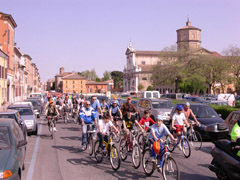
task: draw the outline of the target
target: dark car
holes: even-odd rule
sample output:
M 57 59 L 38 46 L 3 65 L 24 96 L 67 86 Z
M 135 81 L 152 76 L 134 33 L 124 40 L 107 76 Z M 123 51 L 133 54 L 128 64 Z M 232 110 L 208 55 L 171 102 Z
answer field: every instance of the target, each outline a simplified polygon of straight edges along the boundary
M 15 120 L 21 129 L 24 135 L 25 140 L 27 140 L 27 128 L 24 122 L 23 122 L 19 113 L 17 110 L 8 110 L 7 108 L 7 110 L 0 112 L 0 118 L 10 118 Z
M 99 101 L 99 103 L 102 103 L 102 101 L 104 98 L 107 103 L 108 101 L 108 97 L 106 96 L 97 96 L 97 98 Z
M 4 173 L 5 175 L 9 175 L 8 180 L 14 180 L 21 179 L 22 170 L 24 170 L 24 162 L 26 151 L 26 146 L 27 142 L 24 138 L 22 131 L 14 119 L 1 118 L 0 121 L 0 179 L 4 179 Z
M 191 103 L 193 104 L 190 104 L 190 108 L 191 108 L 198 121 L 200 122 L 201 126 L 197 129 L 200 133 L 204 135 L 205 133 L 205 127 L 211 124 L 218 123 L 223 123 L 224 121 L 216 112 L 212 107 L 206 104 L 195 103 Z M 172 116 L 175 111 L 176 106 L 180 105 L 184 106 L 184 104 L 180 103 L 176 104 L 176 105 L 171 113 Z M 190 118 L 191 120 L 191 117 Z
M 132 99 L 131 102 L 134 106 L 136 108 L 137 108 L 138 102 L 138 100 Z
M 200 97 L 186 97 L 185 99 L 189 101 L 195 102 L 198 103 L 206 103 L 208 102 L 204 99 Z
M 38 99 L 32 98 L 30 98 L 23 101 L 27 102 L 31 102 L 33 106 L 34 112 L 37 116 L 37 118 L 40 118 L 40 116 L 42 112 L 42 108 L 41 101 Z

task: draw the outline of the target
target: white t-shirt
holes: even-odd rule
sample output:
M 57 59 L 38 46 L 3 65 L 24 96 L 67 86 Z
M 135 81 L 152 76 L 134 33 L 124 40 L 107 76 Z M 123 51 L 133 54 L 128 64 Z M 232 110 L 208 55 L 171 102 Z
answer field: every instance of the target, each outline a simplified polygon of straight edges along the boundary
M 179 113 L 181 114 L 175 113 L 174 114 L 172 119 L 175 120 L 174 123 L 174 125 L 178 125 L 183 126 L 184 124 L 184 120 L 186 119 L 184 113 Z
M 107 134 L 108 136 L 109 134 L 109 128 L 113 126 L 113 123 L 110 121 L 107 123 L 106 124 L 104 120 L 99 120 L 99 126 L 101 126 L 101 128 L 102 132 Z

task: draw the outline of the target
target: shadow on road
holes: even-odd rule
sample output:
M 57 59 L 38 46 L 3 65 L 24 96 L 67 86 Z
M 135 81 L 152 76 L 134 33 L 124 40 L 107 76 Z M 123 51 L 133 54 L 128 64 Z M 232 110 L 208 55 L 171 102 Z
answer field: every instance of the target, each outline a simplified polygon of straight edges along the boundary
M 67 137 L 60 137 L 60 138 L 68 141 L 72 141 L 73 140 L 81 142 L 82 138 L 81 138 L 77 136 L 71 136 Z
M 70 152 L 71 153 L 77 153 L 81 151 L 79 148 L 80 147 L 68 146 L 52 146 L 52 147 L 62 151 L 66 150 Z
M 81 128 L 71 127 L 62 127 L 63 130 L 76 131 L 80 131 Z
M 180 179 L 187 180 L 193 180 L 191 179 L 198 180 L 215 180 L 218 178 L 208 177 L 210 176 L 205 176 L 201 174 L 190 174 L 183 172 L 181 172 L 180 175 Z
M 52 138 L 50 134 L 51 133 L 47 134 L 43 134 L 37 135 L 42 139 L 47 139 L 52 140 Z

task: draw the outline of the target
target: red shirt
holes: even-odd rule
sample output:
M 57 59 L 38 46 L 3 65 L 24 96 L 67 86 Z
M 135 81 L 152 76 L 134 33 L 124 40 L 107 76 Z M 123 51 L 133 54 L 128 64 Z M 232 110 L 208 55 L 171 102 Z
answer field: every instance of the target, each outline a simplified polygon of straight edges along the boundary
M 149 116 L 147 119 L 143 117 L 142 119 L 141 117 L 141 120 L 139 122 L 140 125 L 144 125 L 145 126 L 145 130 L 148 130 L 149 126 L 153 124 L 155 124 L 155 123 Z

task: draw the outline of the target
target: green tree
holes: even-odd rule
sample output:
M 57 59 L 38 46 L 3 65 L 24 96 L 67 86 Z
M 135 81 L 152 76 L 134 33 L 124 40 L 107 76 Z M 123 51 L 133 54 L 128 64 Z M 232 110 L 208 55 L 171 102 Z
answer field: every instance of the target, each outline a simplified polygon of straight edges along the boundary
M 153 86 L 148 86 L 147 89 L 147 91 L 154 91 L 155 90 Z
M 90 71 L 88 70 L 83 71 L 78 73 L 79 74 L 86 78 L 88 80 L 96 80 L 97 77 L 98 79 L 98 77 L 94 68 Z
M 123 86 L 123 72 L 119 71 L 112 71 L 111 74 L 111 76 L 114 82 L 114 88 L 122 88 Z
M 101 79 L 97 77 L 95 81 L 97 82 L 101 82 Z
M 103 79 L 101 80 L 106 81 L 110 79 L 111 79 L 111 72 L 109 71 L 105 71 L 103 74 Z
M 144 87 L 140 82 L 138 85 L 138 90 L 140 91 L 144 89 Z

